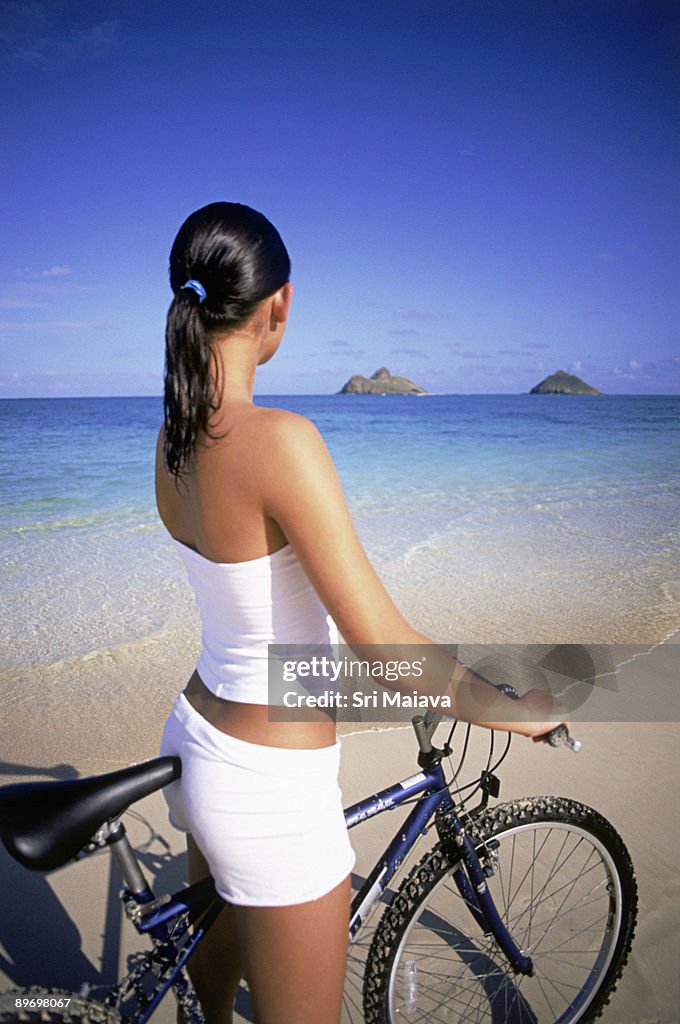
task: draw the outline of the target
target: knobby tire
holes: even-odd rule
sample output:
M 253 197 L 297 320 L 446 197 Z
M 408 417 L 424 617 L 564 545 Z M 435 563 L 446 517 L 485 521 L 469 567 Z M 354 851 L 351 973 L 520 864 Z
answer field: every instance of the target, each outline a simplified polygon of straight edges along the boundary
M 451 1024 L 587 1024 L 602 1014 L 626 963 L 635 927 L 637 895 L 634 873 L 628 852 L 614 828 L 596 811 L 573 800 L 551 797 L 537 797 L 499 805 L 467 823 L 468 830 L 479 852 L 487 842 L 491 852 L 485 859 L 496 868 L 488 883 L 497 909 L 518 946 L 534 960 L 534 977 L 515 973 L 490 933 L 485 934 L 464 902 L 451 876 L 460 862 L 460 850 L 440 843 L 427 853 L 406 878 L 378 926 L 368 956 L 364 985 L 364 1011 L 367 1024 Z

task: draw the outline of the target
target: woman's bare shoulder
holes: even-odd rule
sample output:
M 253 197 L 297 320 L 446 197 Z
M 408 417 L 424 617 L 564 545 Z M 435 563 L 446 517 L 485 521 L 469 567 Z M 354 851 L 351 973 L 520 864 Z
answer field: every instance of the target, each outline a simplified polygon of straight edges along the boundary
M 243 419 L 240 432 L 242 440 L 245 436 L 252 444 L 263 445 L 270 455 L 275 452 L 281 457 L 308 457 L 326 453 L 326 447 L 322 437 L 316 426 L 306 417 L 286 409 L 255 407 L 251 415 Z
M 274 432 L 284 438 L 289 434 L 301 433 L 308 431 L 318 432 L 312 421 L 302 415 L 286 409 L 254 406 L 252 415 L 249 422 L 255 428 Z

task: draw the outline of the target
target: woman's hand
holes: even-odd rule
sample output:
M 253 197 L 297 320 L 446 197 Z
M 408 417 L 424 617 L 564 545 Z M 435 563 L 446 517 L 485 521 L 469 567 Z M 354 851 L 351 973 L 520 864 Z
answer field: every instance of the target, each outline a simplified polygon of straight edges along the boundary
M 453 704 L 458 716 L 462 719 L 487 728 L 512 732 L 527 736 L 538 742 L 559 725 L 569 726 L 568 708 L 548 690 L 534 688 L 520 697 L 511 686 L 498 686 L 459 663 L 452 679 L 454 698 Z
M 537 689 L 529 691 L 515 702 L 522 708 L 522 721 L 513 723 L 511 731 L 530 737 L 536 742 L 540 742 L 545 736 L 559 725 L 563 725 L 569 730 L 570 722 L 568 716 L 568 709 L 548 691 Z
M 509 708 L 508 713 L 516 720 L 506 723 L 510 732 L 516 732 L 523 736 L 528 736 L 533 739 L 535 743 L 541 742 L 545 736 L 559 725 L 569 728 L 568 712 L 563 703 L 546 690 L 529 690 L 524 695 L 512 701 L 515 708 Z

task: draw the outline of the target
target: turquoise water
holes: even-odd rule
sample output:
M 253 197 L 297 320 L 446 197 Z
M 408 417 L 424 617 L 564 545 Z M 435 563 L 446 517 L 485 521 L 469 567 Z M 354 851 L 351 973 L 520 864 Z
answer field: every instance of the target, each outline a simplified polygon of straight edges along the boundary
M 256 401 L 297 411 L 316 421 L 333 455 L 362 539 L 392 594 L 417 625 L 443 640 L 568 639 L 632 643 L 658 639 L 677 627 L 680 604 L 680 397 L 570 397 L 521 395 L 400 397 L 304 396 L 260 398 Z M 157 398 L 102 398 L 0 401 L 0 590 L 3 608 L 0 668 L 50 664 L 127 644 L 146 642 L 194 624 L 192 603 L 179 566 L 157 521 L 153 503 L 153 450 L 162 408 Z

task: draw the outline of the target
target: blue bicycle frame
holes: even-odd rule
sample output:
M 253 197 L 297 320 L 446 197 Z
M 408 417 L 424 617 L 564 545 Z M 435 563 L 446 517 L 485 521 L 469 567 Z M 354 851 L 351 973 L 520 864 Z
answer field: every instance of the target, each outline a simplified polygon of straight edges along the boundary
M 413 723 L 421 746 L 419 761 L 421 771 L 347 808 L 345 812 L 346 826 L 350 829 L 370 818 L 409 802 L 414 802 L 413 808 L 352 901 L 350 920 L 350 940 L 354 939 L 362 925 L 380 900 L 403 861 L 421 835 L 426 833 L 433 820 L 444 850 L 451 860 L 451 877 L 472 915 L 487 934 L 491 933 L 516 973 L 533 974 L 533 963 L 517 946 L 500 917 L 487 887 L 487 875 L 493 872 L 493 849 L 490 843 L 478 850 L 457 814 L 441 762 L 448 750 L 438 750 L 421 736 L 416 718 Z M 212 879 L 205 879 L 175 894 L 155 898 L 139 871 L 128 843 L 114 840 L 110 844 L 130 887 L 124 897 L 126 911 L 140 933 L 149 934 L 156 946 L 159 984 L 135 1018 L 137 1024 L 145 1024 L 169 988 L 174 986 L 190 1024 L 199 1024 L 203 1017 L 193 1012 L 191 988 L 182 972 L 191 954 L 221 910 L 223 902 L 215 891 Z M 177 956 L 177 942 L 190 933 L 190 937 Z M 122 822 L 117 825 L 124 840 Z
M 350 922 L 350 940 L 354 937 L 381 897 L 404 859 L 420 835 L 425 834 L 433 815 L 439 831 L 439 820 L 447 820 L 447 835 L 439 834 L 445 844 L 451 842 L 459 849 L 461 856 L 452 872 L 453 880 L 471 912 L 486 932 L 490 932 L 517 973 L 532 974 L 533 962 L 521 952 L 502 921 L 488 890 L 485 871 L 473 843 L 456 814 L 441 764 L 441 752 L 433 751 L 431 763 L 420 772 L 348 808 L 345 812 L 345 822 L 350 829 L 365 820 L 416 798 L 417 802 L 398 833 L 388 846 L 352 902 Z M 461 859 L 467 871 L 460 864 Z

